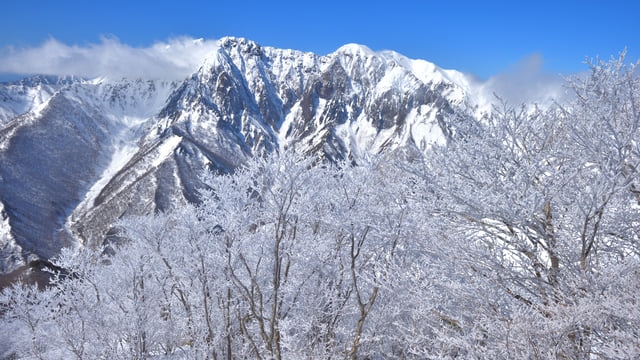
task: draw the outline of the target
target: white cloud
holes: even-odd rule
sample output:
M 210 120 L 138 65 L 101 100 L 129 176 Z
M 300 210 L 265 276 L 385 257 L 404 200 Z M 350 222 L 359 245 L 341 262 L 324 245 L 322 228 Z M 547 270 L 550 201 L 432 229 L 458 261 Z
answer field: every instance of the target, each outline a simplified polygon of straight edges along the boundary
M 208 54 L 216 50 L 218 41 L 212 40 L 195 39 L 188 37 L 175 38 L 164 42 L 159 42 L 147 47 L 137 48 L 121 43 L 118 39 L 103 37 L 100 43 L 83 46 L 65 44 L 51 38 L 39 46 L 19 49 L 9 48 L 0 51 L 0 73 L 63 75 L 76 75 L 90 78 L 104 76 L 116 78 L 125 77 L 135 77 L 155 79 L 177 80 L 187 77 L 197 69 Z
M 539 54 L 533 54 L 525 58 L 505 71 L 491 77 L 481 85 L 483 94 L 489 102 L 495 102 L 495 94 L 512 105 L 528 104 L 535 103 L 542 105 L 550 104 L 553 101 L 563 101 L 567 97 L 564 85 L 567 84 L 560 74 L 553 74 L 543 69 L 543 57 Z
M 68 45 L 51 38 L 39 46 L 18 49 L 10 48 L 0 49 L 0 74 L 20 74 L 75 75 L 90 78 L 104 76 L 113 78 L 134 77 L 154 79 L 177 80 L 183 79 L 197 70 L 203 63 L 206 57 L 217 49 L 217 40 L 205 40 L 188 37 L 173 38 L 163 42 L 158 42 L 148 47 L 135 47 L 122 43 L 117 38 L 103 37 L 99 43 L 84 45 Z M 477 82 L 475 86 L 478 91 L 479 103 L 488 105 L 495 102 L 494 93 L 513 105 L 535 102 L 541 104 L 547 104 L 554 100 L 561 100 L 565 97 L 564 80 L 558 75 L 552 74 L 544 70 L 542 56 L 535 54 L 525 58 L 507 70 L 483 82 Z

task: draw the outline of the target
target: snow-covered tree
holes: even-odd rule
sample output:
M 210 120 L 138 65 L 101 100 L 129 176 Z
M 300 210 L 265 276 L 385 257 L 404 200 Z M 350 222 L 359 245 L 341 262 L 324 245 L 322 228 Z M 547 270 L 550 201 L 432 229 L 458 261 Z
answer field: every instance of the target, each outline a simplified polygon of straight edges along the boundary
M 458 276 L 482 281 L 492 295 L 485 297 L 489 303 L 467 304 L 481 313 L 471 312 L 473 318 L 482 320 L 467 324 L 482 329 L 481 347 L 475 341 L 468 349 L 500 346 L 505 349 L 518 348 L 518 356 L 588 358 L 611 346 L 615 339 L 611 326 L 619 316 L 614 313 L 594 319 L 594 305 L 615 300 L 598 296 L 621 262 L 633 269 L 638 266 L 639 209 L 636 190 L 640 108 L 639 80 L 634 66 L 624 66 L 622 59 L 592 64 L 592 73 L 587 79 L 577 78 L 568 83 L 577 96 L 574 103 L 545 110 L 515 109 L 505 105 L 483 119 L 462 118 L 449 144 L 430 153 L 425 168 L 416 170 L 425 178 L 425 191 L 432 196 L 428 211 L 443 226 L 441 230 L 461 259 L 460 264 L 466 270 Z M 619 308 L 626 310 L 634 300 L 627 295 L 617 299 Z M 468 311 L 460 310 L 455 319 L 463 319 Z M 520 329 L 514 333 L 495 330 L 510 328 Z M 497 314 L 487 318 L 493 308 Z M 464 330 L 459 335 L 469 340 Z M 540 325 L 527 329 L 529 323 Z

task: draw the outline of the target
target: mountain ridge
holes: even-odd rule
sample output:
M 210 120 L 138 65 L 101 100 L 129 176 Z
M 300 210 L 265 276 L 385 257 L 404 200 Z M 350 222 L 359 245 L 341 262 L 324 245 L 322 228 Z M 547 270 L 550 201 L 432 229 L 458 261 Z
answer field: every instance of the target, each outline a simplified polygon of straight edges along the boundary
M 4 271 L 22 264 L 3 260 L 21 258 L 25 264 L 29 255 L 48 260 L 64 246 L 101 245 L 117 219 L 129 215 L 165 211 L 183 202 L 199 202 L 199 174 L 205 169 L 221 174 L 228 173 L 252 156 L 265 156 L 291 148 L 333 161 L 355 161 L 368 153 L 379 153 L 405 146 L 413 146 L 425 153 L 432 144 L 444 141 L 449 119 L 456 111 L 463 111 L 473 103 L 471 83 L 462 73 L 442 69 L 423 60 L 413 60 L 391 51 L 375 52 L 362 45 L 349 44 L 328 55 L 267 47 L 243 38 L 227 37 L 220 40 L 218 48 L 204 59 L 200 68 L 182 82 L 163 82 L 159 80 L 98 78 L 92 79 L 69 78 L 57 87 L 22 84 L 24 97 L 15 95 L 0 103 L 0 114 L 5 114 L 4 123 L 0 122 L 0 202 L 4 219 L 0 249 Z M 18 94 L 13 84 L 0 84 L 0 93 Z M 10 105 L 19 103 L 27 112 L 18 115 Z

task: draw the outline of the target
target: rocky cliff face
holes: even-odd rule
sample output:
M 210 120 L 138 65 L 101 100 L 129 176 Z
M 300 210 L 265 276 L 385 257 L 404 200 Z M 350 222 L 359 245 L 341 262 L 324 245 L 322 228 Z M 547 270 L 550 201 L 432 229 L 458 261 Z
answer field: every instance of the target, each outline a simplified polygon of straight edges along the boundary
M 61 247 L 101 243 L 116 219 L 125 215 L 164 211 L 184 202 L 198 202 L 199 174 L 205 169 L 219 173 L 230 172 L 251 156 L 261 156 L 291 148 L 332 160 L 356 161 L 366 153 L 378 153 L 404 146 L 411 146 L 423 151 L 446 137 L 450 114 L 463 109 L 470 100 L 468 83 L 462 74 L 441 69 L 425 61 L 408 59 L 394 52 L 374 52 L 363 46 L 347 45 L 326 56 L 261 46 L 247 39 L 223 38 L 216 52 L 207 56 L 199 70 L 179 84 L 139 79 L 47 79 L 46 84 L 36 78 L 18 83 L 0 85 L 0 201 L 5 223 L 0 231 L 1 260 L 18 257 L 25 260 L 30 253 L 45 259 L 56 254 Z

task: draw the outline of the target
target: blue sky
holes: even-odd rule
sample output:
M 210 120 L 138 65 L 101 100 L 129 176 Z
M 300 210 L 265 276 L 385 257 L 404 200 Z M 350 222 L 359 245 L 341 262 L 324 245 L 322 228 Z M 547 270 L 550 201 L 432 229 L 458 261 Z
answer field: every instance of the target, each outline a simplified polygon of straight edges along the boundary
M 463 71 L 484 79 L 532 61 L 545 72 L 565 75 L 586 69 L 584 56 L 608 58 L 617 55 L 624 47 L 628 48 L 628 61 L 637 60 L 640 54 L 640 1 L 600 1 L 412 1 L 399 0 L 387 1 L 247 1 L 238 0 L 212 1 L 137 1 L 133 0 L 57 1 L 20 0 L 3 2 L 0 26 L 0 72 L 18 71 L 13 68 L 2 67 L 14 54 L 36 49 L 55 39 L 57 45 L 89 50 L 107 41 L 129 48 L 144 48 L 181 37 L 216 39 L 227 35 L 246 37 L 266 46 L 282 47 L 327 54 L 346 43 L 361 43 L 375 50 L 391 49 L 409 57 L 428 60 L 441 67 Z M 48 61 L 42 52 L 34 52 L 40 61 Z

